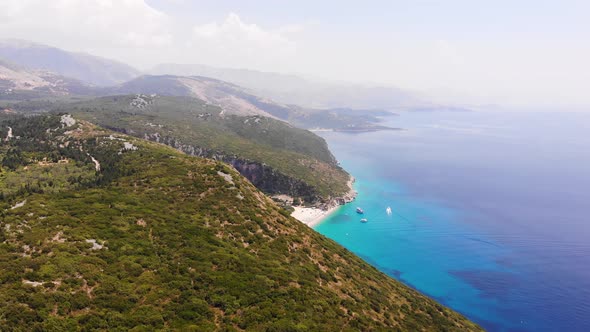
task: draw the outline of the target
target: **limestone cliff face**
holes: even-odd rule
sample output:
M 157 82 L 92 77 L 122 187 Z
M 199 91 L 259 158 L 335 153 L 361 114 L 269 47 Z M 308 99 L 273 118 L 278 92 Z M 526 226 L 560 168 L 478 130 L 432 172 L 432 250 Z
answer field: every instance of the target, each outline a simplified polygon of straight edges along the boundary
M 355 178 L 351 176 L 347 184 L 349 188 L 348 192 L 342 196 L 338 197 L 332 197 L 327 200 L 319 205 L 319 207 L 325 210 L 328 210 L 336 206 L 343 205 L 351 202 L 355 200 L 357 193 L 353 188 L 353 185 L 355 181 Z
M 258 188 L 264 192 L 271 194 L 286 194 L 290 196 L 301 197 L 309 202 L 314 202 L 320 199 L 317 195 L 315 189 L 304 182 L 285 175 L 266 165 L 230 156 L 224 156 L 221 160 L 231 165 Z
M 240 158 L 234 155 L 228 155 L 221 152 L 203 148 L 188 144 L 183 143 L 177 139 L 167 136 L 163 137 L 158 134 L 144 134 L 145 139 L 165 144 L 173 147 L 189 155 L 203 157 L 222 161 L 233 166 L 239 172 L 260 190 L 268 194 L 285 194 L 294 197 L 302 198 L 305 202 L 315 204 L 320 204 L 322 199 L 314 188 L 302 181 L 283 174 L 265 164 Z

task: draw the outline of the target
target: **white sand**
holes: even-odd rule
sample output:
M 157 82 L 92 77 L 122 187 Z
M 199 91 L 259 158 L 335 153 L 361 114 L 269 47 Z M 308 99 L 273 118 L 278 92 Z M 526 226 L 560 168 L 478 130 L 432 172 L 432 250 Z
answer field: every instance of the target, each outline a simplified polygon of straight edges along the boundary
M 341 206 L 335 206 L 327 210 L 324 210 L 316 208 L 294 207 L 295 211 L 290 215 L 297 219 L 310 227 L 312 227 L 318 224 L 339 208 Z
M 338 209 L 341 205 L 336 204 L 330 208 L 326 210 L 321 209 L 317 208 L 312 208 L 296 206 L 292 207 L 295 209 L 291 216 L 297 219 L 310 227 L 314 227 Z M 353 189 L 353 184 L 355 181 L 354 177 L 351 176 L 347 184 L 350 189 L 348 193 L 345 196 L 345 203 L 349 203 L 353 201 L 358 193 Z

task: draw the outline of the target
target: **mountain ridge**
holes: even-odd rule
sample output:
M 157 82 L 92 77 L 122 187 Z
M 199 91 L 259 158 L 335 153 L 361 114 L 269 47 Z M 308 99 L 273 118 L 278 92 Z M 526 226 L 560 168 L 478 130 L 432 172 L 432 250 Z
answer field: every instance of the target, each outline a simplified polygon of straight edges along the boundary
M 84 53 L 66 51 L 59 48 L 37 43 L 27 41 L 10 39 L 0 40 L 0 57 L 31 69 L 41 69 L 49 71 L 62 76 L 69 77 L 94 85 L 101 86 L 106 86 L 121 83 L 131 79 L 139 75 L 139 71 L 125 63 L 105 58 Z
M 0 202 L 0 300 L 0 323 L 13 331 L 36 330 L 60 331 L 91 330 L 235 330 L 258 331 L 369 330 L 480 331 L 478 327 L 461 316 L 381 273 L 342 247 L 292 218 L 227 165 L 210 160 L 187 156 L 167 146 L 111 132 L 64 114 L 22 118 L 0 123 L 0 136 L 7 136 L 9 126 L 15 136 L 0 142 L 2 173 L 0 188 L 6 190 L 6 177 L 18 172 L 24 186 Z M 46 172 L 52 177 L 38 177 Z M 69 175 L 81 172 L 78 178 Z
M 301 199 L 309 204 L 334 204 L 330 202 L 346 195 L 349 190 L 347 184 L 349 176 L 339 165 L 329 150 L 325 140 L 306 130 L 297 128 L 283 121 L 257 115 L 247 116 L 226 113 L 224 109 L 191 97 L 176 97 L 153 95 L 119 95 L 98 98 L 71 103 L 67 103 L 49 108 L 53 112 L 66 112 L 114 130 L 169 145 L 188 154 L 222 160 L 232 165 L 261 189 L 270 194 L 287 194 Z
M 0 57 L 0 99 L 6 99 L 17 100 L 21 99 L 60 96 L 66 96 L 72 94 L 90 94 L 94 93 L 93 87 L 81 81 L 40 69 L 32 70 L 6 60 Z
M 241 115 L 260 115 L 285 121 L 302 128 L 325 128 L 343 130 L 352 127 L 368 130 L 388 129 L 379 127 L 377 123 L 381 121 L 379 117 L 394 114 L 390 112 L 375 110 L 354 110 L 349 108 L 317 109 L 307 108 L 292 104 L 284 104 L 254 94 L 249 90 L 235 84 L 214 78 L 199 76 L 150 75 L 144 75 L 114 87 L 104 89 L 100 94 L 158 94 L 172 96 L 187 96 L 196 97 L 223 108 L 226 113 Z
M 158 75 L 206 76 L 233 83 L 246 88 L 251 93 L 275 100 L 284 104 L 296 104 L 308 108 L 324 109 L 343 108 L 390 110 L 418 106 L 426 106 L 431 104 L 415 93 L 394 87 L 375 86 L 351 83 L 323 82 L 307 79 L 296 75 L 261 71 L 246 69 L 216 67 L 198 64 L 174 64 L 168 63 L 154 66 L 148 73 Z
M 280 119 L 304 128 L 325 128 L 343 131 L 370 131 L 388 129 L 378 125 L 379 117 L 391 113 L 386 109 L 403 104 L 402 100 L 416 100 L 399 91 L 387 90 L 376 95 L 387 95 L 390 101 L 398 100 L 394 103 L 376 105 L 355 102 L 349 98 L 360 95 L 377 101 L 374 92 L 382 88 L 369 88 L 357 85 L 337 85 L 311 82 L 295 76 L 246 70 L 228 70 L 230 74 L 224 74 L 224 70 L 203 66 L 197 68 L 209 68 L 199 76 L 191 76 L 191 67 L 181 70 L 180 75 L 146 75 L 127 65 L 116 61 L 82 53 L 70 52 L 53 47 L 26 41 L 12 40 L 0 40 L 0 56 L 21 66 L 26 71 L 44 71 L 49 77 L 59 77 L 59 88 L 46 89 L 22 89 L 16 92 L 0 90 L 0 99 L 33 99 L 63 97 L 91 97 L 133 93 L 196 97 L 222 107 L 228 112 L 243 115 L 260 115 Z M 336 102 L 309 102 L 310 94 L 323 94 L 328 91 L 331 100 Z M 267 88 L 273 88 L 281 93 L 267 93 Z M 238 76 L 249 76 L 244 80 L 235 78 L 237 72 Z M 265 89 L 256 89 L 257 84 L 263 84 Z M 291 97 L 283 98 L 283 93 L 288 93 Z M 44 78 L 39 78 L 39 82 L 44 82 Z

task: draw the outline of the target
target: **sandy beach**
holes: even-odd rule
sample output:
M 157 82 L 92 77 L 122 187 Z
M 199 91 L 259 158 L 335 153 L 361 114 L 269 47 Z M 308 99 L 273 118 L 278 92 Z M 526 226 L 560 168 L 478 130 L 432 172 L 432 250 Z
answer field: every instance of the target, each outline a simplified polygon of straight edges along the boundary
M 316 225 L 326 218 L 340 206 L 335 206 L 327 210 L 323 210 L 318 208 L 298 207 L 294 207 L 295 211 L 290 215 L 297 219 L 310 227 L 312 227 Z
M 344 202 L 344 204 L 352 202 L 355 198 L 357 193 L 353 188 L 353 184 L 355 180 L 354 177 L 351 176 L 347 184 L 350 189 L 348 193 L 344 197 L 340 198 L 340 203 L 338 200 L 334 200 L 329 208 L 325 209 L 308 207 L 294 206 L 295 211 L 290 215 L 297 219 L 310 227 L 312 227 L 318 224 L 339 208 Z

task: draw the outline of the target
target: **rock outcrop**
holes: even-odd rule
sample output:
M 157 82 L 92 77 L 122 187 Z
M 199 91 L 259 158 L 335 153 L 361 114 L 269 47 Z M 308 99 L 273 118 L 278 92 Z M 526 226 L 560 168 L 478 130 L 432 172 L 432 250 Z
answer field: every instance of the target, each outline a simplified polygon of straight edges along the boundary
M 303 199 L 307 204 L 327 204 L 330 202 L 324 202 L 315 189 L 311 186 L 302 181 L 286 175 L 263 163 L 240 158 L 234 155 L 228 155 L 221 152 L 183 143 L 179 140 L 168 136 L 164 137 L 156 133 L 157 134 L 144 134 L 145 139 L 168 145 L 189 155 L 203 157 L 221 161 L 231 165 L 260 190 L 270 195 L 283 194 Z M 118 130 L 127 133 L 125 129 Z
M 343 205 L 354 201 L 358 193 L 354 190 L 353 185 L 355 178 L 351 176 L 347 184 L 350 190 L 344 195 L 339 197 L 330 198 L 327 202 L 322 203 L 317 207 L 319 207 L 325 210 L 328 210 L 336 206 Z

